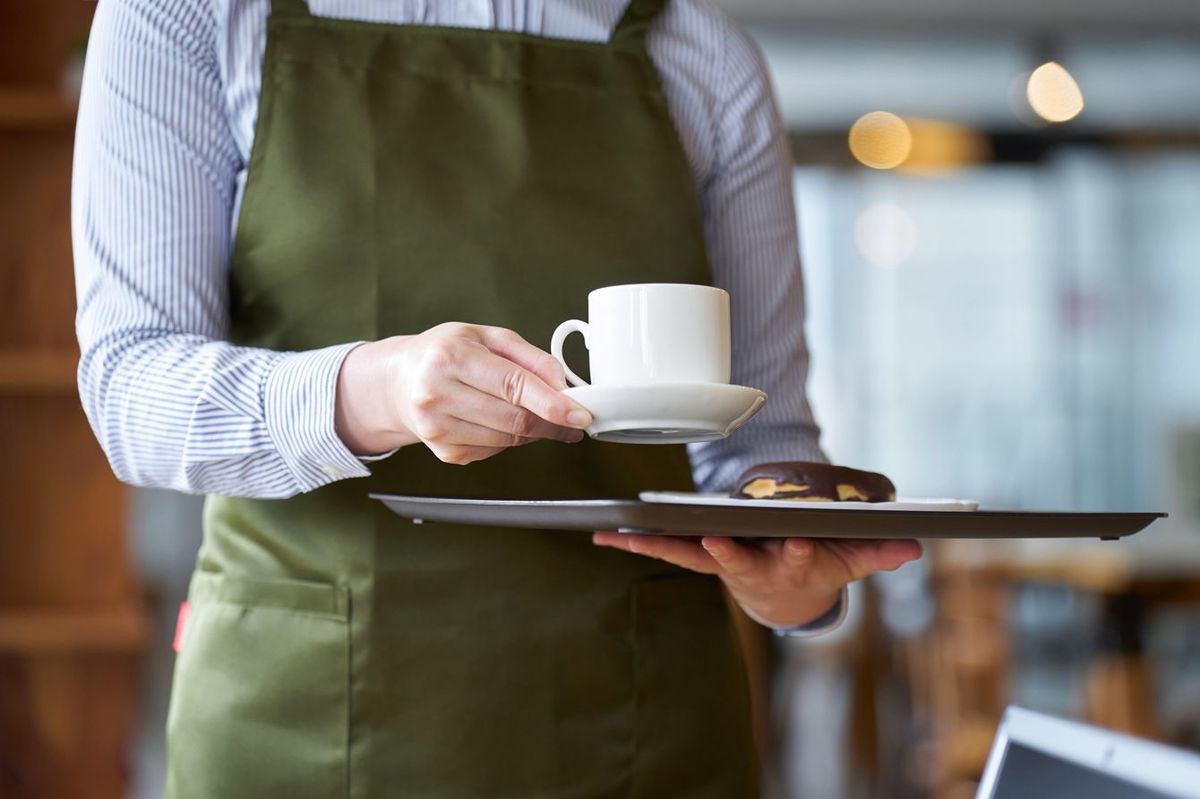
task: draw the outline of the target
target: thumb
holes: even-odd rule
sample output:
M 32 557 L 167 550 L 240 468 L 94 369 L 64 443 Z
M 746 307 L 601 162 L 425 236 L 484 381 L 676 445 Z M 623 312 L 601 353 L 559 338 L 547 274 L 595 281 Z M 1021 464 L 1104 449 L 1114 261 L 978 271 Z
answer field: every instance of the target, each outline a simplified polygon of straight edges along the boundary
M 920 558 L 923 553 L 923 547 L 918 541 L 909 539 L 893 539 L 874 542 L 874 550 L 867 559 L 870 574 L 879 571 L 892 571 L 907 563 Z
M 923 552 L 921 544 L 915 540 L 907 539 L 885 539 L 883 540 L 859 540 L 830 542 L 832 551 L 842 562 L 850 581 L 858 580 L 880 571 L 892 571 L 909 562 L 920 558 Z

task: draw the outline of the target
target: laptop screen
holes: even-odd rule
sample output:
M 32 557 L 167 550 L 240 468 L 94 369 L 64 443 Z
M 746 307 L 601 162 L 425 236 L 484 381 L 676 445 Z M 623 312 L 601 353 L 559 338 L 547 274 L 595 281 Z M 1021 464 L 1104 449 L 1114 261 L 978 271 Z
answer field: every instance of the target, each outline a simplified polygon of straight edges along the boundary
M 1064 759 L 1058 758 L 1010 741 L 1004 753 L 991 799 L 1175 799 L 1170 795 L 1133 784 L 1117 777 Z

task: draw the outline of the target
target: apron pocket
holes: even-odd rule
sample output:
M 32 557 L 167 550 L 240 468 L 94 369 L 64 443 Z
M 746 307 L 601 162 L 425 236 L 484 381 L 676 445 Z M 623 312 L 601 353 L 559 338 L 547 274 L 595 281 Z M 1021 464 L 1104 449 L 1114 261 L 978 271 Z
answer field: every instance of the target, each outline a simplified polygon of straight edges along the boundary
M 176 664 L 168 726 L 168 796 L 177 799 L 188 797 L 338 797 L 347 794 L 347 760 L 349 673 L 349 592 L 334 584 L 254 578 L 199 572 L 193 576 L 189 597 L 190 611 Z

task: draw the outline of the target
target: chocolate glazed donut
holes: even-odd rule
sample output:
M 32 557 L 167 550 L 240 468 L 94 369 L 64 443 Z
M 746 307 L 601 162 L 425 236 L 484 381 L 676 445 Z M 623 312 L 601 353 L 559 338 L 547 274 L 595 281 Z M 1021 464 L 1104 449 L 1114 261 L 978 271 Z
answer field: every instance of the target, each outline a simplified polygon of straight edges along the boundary
M 743 472 L 731 497 L 746 499 L 773 499 L 799 501 L 852 501 L 883 502 L 895 500 L 895 487 L 889 478 L 882 474 L 817 462 L 777 462 L 756 465 Z

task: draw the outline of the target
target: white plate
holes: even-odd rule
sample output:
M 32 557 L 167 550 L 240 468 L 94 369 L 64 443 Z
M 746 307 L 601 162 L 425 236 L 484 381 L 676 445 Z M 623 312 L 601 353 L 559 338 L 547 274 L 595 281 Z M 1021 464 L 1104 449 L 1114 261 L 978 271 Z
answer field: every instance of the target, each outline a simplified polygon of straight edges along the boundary
M 580 386 L 566 389 L 564 393 L 594 414 L 594 424 L 586 430 L 590 436 L 602 441 L 647 444 L 674 444 L 710 441 L 724 438 L 751 418 L 766 403 L 767 395 L 758 389 L 726 384 L 657 384 L 633 386 Z
M 941 511 L 976 511 L 978 503 L 970 500 L 931 498 L 906 498 L 891 502 L 838 501 L 834 502 L 812 501 L 793 501 L 762 499 L 736 499 L 724 494 L 680 492 L 663 492 L 645 491 L 638 495 L 643 502 L 654 503 L 769 508 L 773 509 L 872 510 Z

